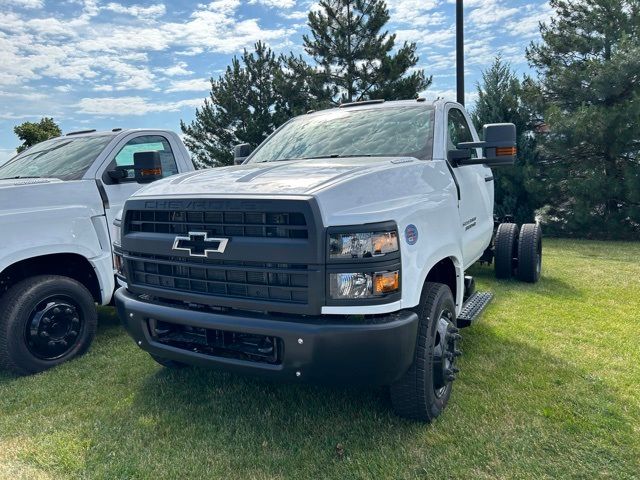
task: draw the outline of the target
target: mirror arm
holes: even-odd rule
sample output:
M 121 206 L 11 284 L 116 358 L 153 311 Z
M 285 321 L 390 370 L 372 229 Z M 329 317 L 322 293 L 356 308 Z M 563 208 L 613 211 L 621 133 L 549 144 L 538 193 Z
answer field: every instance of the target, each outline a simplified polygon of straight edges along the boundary
M 487 146 L 487 143 L 483 141 L 478 141 L 480 142 L 462 142 L 457 144 L 457 148 L 460 149 L 466 149 L 483 148 Z

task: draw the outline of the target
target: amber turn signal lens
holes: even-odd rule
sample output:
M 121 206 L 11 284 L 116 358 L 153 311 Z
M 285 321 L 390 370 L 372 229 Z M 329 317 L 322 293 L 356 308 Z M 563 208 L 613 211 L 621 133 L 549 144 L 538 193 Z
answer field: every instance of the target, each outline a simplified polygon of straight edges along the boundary
M 496 156 L 515 156 L 517 152 L 517 151 L 516 147 L 497 147 L 496 150 Z
M 156 168 L 154 169 L 141 169 L 139 173 L 143 176 L 153 175 L 152 176 L 162 175 L 162 171 L 161 168 Z
M 392 272 L 386 272 L 376 273 L 374 277 L 374 293 L 379 294 L 390 293 L 399 290 L 399 271 L 394 271 Z

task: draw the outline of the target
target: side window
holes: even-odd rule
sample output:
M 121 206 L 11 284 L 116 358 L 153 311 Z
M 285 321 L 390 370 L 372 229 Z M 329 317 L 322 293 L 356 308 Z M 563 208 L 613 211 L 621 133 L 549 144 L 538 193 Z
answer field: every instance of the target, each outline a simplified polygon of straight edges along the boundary
M 456 144 L 463 142 L 472 142 L 473 140 L 472 134 L 467 122 L 462 112 L 459 109 L 453 108 L 449 110 L 448 117 L 448 149 L 451 150 L 456 149 Z M 475 157 L 477 152 L 473 149 L 471 154 Z
M 159 151 L 162 167 L 163 177 L 171 176 L 179 172 L 178 171 L 174 155 L 167 139 L 161 136 L 152 135 L 136 137 L 128 141 L 115 157 L 115 166 L 124 167 L 133 167 L 135 152 Z M 128 170 L 128 176 L 133 179 L 133 170 Z

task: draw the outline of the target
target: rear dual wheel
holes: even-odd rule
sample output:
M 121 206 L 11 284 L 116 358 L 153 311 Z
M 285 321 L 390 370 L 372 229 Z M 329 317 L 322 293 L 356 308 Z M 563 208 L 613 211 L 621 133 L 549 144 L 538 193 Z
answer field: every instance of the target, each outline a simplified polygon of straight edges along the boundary
M 518 280 L 531 283 L 536 283 L 540 279 L 542 260 L 542 233 L 540 225 L 531 223 L 522 225 L 520 229 L 513 223 L 504 223 L 499 225 L 495 239 L 495 267 L 496 277 L 500 279 L 509 279 L 515 276 Z

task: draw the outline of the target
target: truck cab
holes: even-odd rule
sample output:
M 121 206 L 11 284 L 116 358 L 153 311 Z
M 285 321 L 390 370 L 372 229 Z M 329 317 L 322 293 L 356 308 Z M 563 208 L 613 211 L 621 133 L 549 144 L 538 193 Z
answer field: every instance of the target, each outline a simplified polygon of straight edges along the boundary
M 120 318 L 135 342 L 161 364 L 172 368 L 196 364 L 276 378 L 309 381 L 390 385 L 394 408 L 402 416 L 430 421 L 445 408 L 457 370 L 459 328 L 472 322 L 492 296 L 474 290 L 473 281 L 464 274 L 475 261 L 491 259 L 494 234 L 492 167 L 512 164 L 515 157 L 515 127 L 511 124 L 486 125 L 482 142 L 463 107 L 455 102 L 417 100 L 403 101 L 366 101 L 296 117 L 278 129 L 245 159 L 246 145 L 236 147 L 240 165 L 181 175 L 154 183 L 133 195 L 125 204 L 114 251 L 121 259 L 116 304 Z
M 0 247 L 0 366 L 20 374 L 34 373 L 62 362 L 86 350 L 94 336 L 97 316 L 95 304 L 110 304 L 115 285 L 113 260 L 111 247 L 114 231 L 113 221 L 129 196 L 137 191 L 142 185 L 156 179 L 194 170 L 188 153 L 176 133 L 163 130 L 114 130 L 100 132 L 91 130 L 67 134 L 38 144 L 20 153 L 0 167 L 0 225 L 7 234 Z M 152 154 L 159 167 L 155 174 L 142 177 L 136 174 L 136 159 L 138 154 Z

